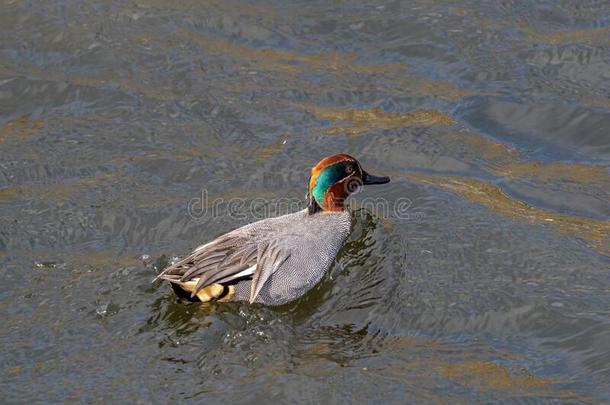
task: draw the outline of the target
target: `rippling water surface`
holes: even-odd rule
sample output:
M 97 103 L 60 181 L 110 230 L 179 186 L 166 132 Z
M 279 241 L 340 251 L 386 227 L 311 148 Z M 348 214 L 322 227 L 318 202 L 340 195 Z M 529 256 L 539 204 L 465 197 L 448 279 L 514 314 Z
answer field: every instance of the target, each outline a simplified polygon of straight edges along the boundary
M 509 1 L 311 2 L 277 3 L 222 1 L 14 1 L 3 1 L 0 10 L 0 235 L 1 391 L 3 402 L 85 402 L 164 403 L 170 401 L 233 403 L 269 399 L 281 402 L 458 402 L 489 401 L 598 403 L 610 401 L 610 8 L 607 1 Z M 281 308 L 227 304 L 186 305 L 176 299 L 166 285 L 152 286 L 150 280 L 172 258 L 184 254 L 197 245 L 268 212 L 278 198 L 302 199 L 310 166 L 327 154 L 339 152 L 354 154 L 370 171 L 392 176 L 391 184 L 365 190 L 351 200 L 354 228 L 335 265 L 319 285 L 299 301 Z M 373 210 L 361 202 L 366 198 L 387 198 L 389 208 L 407 198 L 410 202 L 402 212 Z M 204 193 L 207 198 L 195 213 L 186 208 Z M 233 197 L 245 202 L 236 209 L 225 203 Z

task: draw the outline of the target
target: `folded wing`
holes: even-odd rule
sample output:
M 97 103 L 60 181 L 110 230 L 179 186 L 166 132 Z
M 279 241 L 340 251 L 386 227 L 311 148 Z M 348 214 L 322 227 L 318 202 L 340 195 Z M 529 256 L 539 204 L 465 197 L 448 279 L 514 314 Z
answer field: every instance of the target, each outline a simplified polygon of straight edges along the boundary
M 194 250 L 190 255 L 171 265 L 158 275 L 155 280 L 165 280 L 184 287 L 191 292 L 191 298 L 195 297 L 201 291 L 215 284 L 224 284 L 243 279 L 252 279 L 249 301 L 253 302 L 270 276 L 291 256 L 290 250 L 284 243 L 272 242 L 273 238 L 257 241 L 254 234 L 241 232 L 230 232 Z

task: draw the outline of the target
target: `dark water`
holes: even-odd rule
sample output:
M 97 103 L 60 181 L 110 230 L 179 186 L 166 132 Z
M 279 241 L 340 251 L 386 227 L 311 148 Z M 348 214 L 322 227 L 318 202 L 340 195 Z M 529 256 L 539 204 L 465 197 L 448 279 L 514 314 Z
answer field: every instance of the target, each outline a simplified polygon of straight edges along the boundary
M 610 8 L 608 1 L 429 1 L 354 3 L 340 2 L 260 3 L 141 0 L 131 1 L 14 1 L 3 1 L 0 10 L 0 330 L 2 402 L 164 403 L 170 401 L 233 403 L 270 399 L 280 402 L 487 402 L 491 401 L 600 403 L 610 401 Z M 309 168 L 323 156 L 340 151 L 354 154 L 373 172 L 391 175 L 393 183 L 364 191 L 353 198 L 354 229 L 336 264 L 319 286 L 296 303 L 280 308 L 226 304 L 184 305 L 164 286 L 152 286 L 149 281 L 169 259 L 271 210 L 278 198 L 302 199 Z M 381 212 L 363 204 L 366 199 L 384 197 L 389 208 L 408 197 L 406 210 Z M 186 206 L 206 192 L 208 211 L 190 212 Z M 234 197 L 245 203 L 236 208 L 226 204 Z

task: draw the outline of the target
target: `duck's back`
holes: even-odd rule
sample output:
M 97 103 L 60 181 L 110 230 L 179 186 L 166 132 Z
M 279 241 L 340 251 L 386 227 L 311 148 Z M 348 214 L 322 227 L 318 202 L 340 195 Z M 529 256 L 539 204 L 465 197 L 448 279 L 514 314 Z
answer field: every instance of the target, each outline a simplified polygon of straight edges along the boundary
M 258 245 L 265 245 L 270 243 L 289 256 L 286 260 L 277 268 L 264 284 L 254 302 L 270 305 L 281 305 L 300 297 L 318 283 L 334 261 L 337 254 L 350 232 L 351 222 L 351 217 L 348 211 L 327 213 L 322 212 L 311 215 L 306 210 L 295 213 L 259 221 L 244 227 L 245 231 L 251 232 Z M 244 280 L 236 283 L 234 301 L 245 301 L 249 300 L 252 280 Z

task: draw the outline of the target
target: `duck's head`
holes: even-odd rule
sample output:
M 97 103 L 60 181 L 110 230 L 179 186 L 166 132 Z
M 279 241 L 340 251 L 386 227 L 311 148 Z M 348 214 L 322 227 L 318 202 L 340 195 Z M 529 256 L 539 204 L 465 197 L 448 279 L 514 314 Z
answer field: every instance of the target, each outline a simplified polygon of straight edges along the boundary
M 326 157 L 319 162 L 312 168 L 310 177 L 306 203 L 310 214 L 320 211 L 343 211 L 346 198 L 358 188 L 363 185 L 380 184 L 384 184 L 390 181 L 389 177 L 372 175 L 363 170 L 359 162 L 353 157 L 346 154 L 339 154 Z

